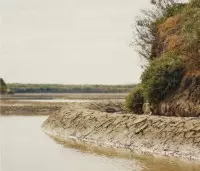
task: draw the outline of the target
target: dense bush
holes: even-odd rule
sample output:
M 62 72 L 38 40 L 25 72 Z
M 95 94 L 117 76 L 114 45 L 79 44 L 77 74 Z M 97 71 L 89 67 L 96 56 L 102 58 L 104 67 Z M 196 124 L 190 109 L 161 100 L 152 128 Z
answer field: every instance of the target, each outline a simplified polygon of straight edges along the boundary
M 135 112 L 137 104 L 141 104 L 145 102 L 149 102 L 151 106 L 156 109 L 161 101 L 166 100 L 173 96 L 180 84 L 185 73 L 195 74 L 199 73 L 200 67 L 200 0 L 190 0 L 189 3 L 178 3 L 178 0 L 150 0 L 154 7 L 153 10 L 144 10 L 141 16 L 136 19 L 136 28 L 134 34 L 134 44 L 139 53 L 139 55 L 146 59 L 148 66 L 144 66 L 145 69 L 141 77 L 141 81 L 142 89 L 136 89 L 127 97 L 126 104 L 127 108 Z
M 200 0 L 190 0 L 189 6 L 190 5 L 192 7 L 196 8 L 200 8 Z
M 184 42 L 183 47 L 185 55 L 186 56 L 188 57 L 188 63 L 189 69 L 195 69 L 200 67 L 200 0 L 193 0 L 186 9 L 183 14 L 182 19 L 182 34 L 184 38 Z M 199 6 L 192 7 L 193 3 L 197 3 L 198 5 Z
M 167 53 L 161 57 L 154 60 L 153 60 L 143 73 L 141 77 L 143 86 L 144 86 L 144 94 L 148 101 L 153 104 L 158 102 L 163 99 L 177 88 L 177 87 L 181 81 L 183 74 L 183 63 L 182 61 L 176 53 Z
M 132 111 L 137 114 L 141 114 L 143 113 L 142 109 L 144 102 L 144 90 L 142 86 L 143 85 L 138 85 L 133 91 L 129 93 L 129 94 L 126 98 L 126 108 L 130 111 Z

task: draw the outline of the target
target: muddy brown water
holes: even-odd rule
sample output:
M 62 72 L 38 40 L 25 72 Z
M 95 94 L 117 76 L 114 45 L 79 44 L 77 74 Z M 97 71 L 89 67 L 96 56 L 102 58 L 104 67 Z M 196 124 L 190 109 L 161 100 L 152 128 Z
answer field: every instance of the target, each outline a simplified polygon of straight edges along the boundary
M 40 126 L 47 117 L 41 116 L 0 116 L 0 171 L 57 171 L 55 170 L 64 171 L 115 171 L 200 171 L 200 161 L 184 161 L 168 157 L 155 157 L 147 155 L 138 155 L 131 152 L 109 148 L 105 148 L 86 144 L 74 140 L 70 140 L 67 142 L 63 142 L 57 139 L 50 137 L 43 132 Z

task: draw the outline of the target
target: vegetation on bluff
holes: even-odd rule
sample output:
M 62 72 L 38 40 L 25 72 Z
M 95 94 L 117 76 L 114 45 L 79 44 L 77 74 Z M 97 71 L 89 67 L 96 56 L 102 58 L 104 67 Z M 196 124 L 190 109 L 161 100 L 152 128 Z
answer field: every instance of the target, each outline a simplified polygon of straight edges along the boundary
M 144 94 L 149 103 L 153 103 L 151 104 L 157 103 L 162 100 L 168 95 L 174 91 L 179 85 L 183 76 L 184 70 L 182 61 L 176 53 L 168 53 L 161 56 L 161 57 L 151 61 L 149 67 L 146 68 L 141 77 L 143 89 L 144 89 Z
M 144 90 L 143 85 L 138 85 L 137 87 L 132 90 L 126 98 L 126 107 L 129 111 L 133 111 L 132 110 L 136 113 L 138 114 L 142 114 L 143 113 L 142 109 L 144 102 Z
M 199 105 L 200 99 L 200 95 L 194 95 L 194 91 L 190 92 L 185 92 L 187 91 L 185 87 L 192 89 L 192 90 L 200 88 L 200 84 L 194 84 L 191 82 L 198 82 L 195 80 L 200 74 L 200 4 L 200 0 L 192 0 L 186 4 L 176 2 L 176 0 L 152 0 L 151 2 L 154 6 L 153 10 L 143 10 L 143 16 L 137 19 L 136 24 L 135 34 L 136 39 L 133 43 L 137 49 L 140 55 L 143 59 L 147 60 L 147 64 L 141 77 L 141 83 L 138 88 L 144 91 L 138 91 L 137 88 L 126 98 L 126 105 L 128 109 L 136 113 L 142 110 L 142 105 L 138 106 L 141 109 L 135 108 L 137 102 L 135 97 L 143 97 L 143 103 L 147 102 L 155 108 L 157 108 L 161 102 L 169 100 L 171 104 L 183 99 L 183 95 L 190 107 L 188 108 L 194 107 L 191 105 Z M 190 75 L 191 83 L 186 86 L 184 80 Z M 182 113 L 189 110 L 183 105 Z M 191 101 L 191 96 L 195 97 Z M 141 103 L 140 99 L 138 103 Z M 195 85 L 195 87 L 190 87 Z

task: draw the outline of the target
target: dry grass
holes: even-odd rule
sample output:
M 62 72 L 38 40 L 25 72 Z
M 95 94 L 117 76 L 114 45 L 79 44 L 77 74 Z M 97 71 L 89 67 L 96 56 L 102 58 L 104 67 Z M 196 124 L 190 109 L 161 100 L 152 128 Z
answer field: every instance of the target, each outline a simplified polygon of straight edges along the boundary
M 166 49 L 167 53 L 169 51 L 180 51 L 181 47 L 183 41 L 181 36 L 177 35 L 171 35 L 169 36 L 165 39 L 164 44 L 166 44 Z
M 181 19 L 180 15 L 176 15 L 176 16 L 171 17 L 166 20 L 163 24 L 159 25 L 158 32 L 159 36 L 161 39 L 167 37 L 165 36 L 169 36 L 169 32 L 172 32 L 174 29 L 175 33 L 178 29 L 176 28 L 178 27 L 180 22 L 180 17 Z

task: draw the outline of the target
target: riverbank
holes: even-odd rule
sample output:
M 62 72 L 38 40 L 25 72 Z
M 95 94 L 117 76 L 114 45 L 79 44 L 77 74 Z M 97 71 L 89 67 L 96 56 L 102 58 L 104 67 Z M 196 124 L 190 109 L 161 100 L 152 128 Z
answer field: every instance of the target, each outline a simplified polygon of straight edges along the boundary
M 84 108 L 86 107 L 91 109 L 96 110 L 103 112 L 105 111 L 110 112 L 108 111 L 113 112 L 113 110 L 116 112 L 120 113 L 124 112 L 123 105 L 124 100 L 95 100 L 73 99 L 61 99 L 45 100 L 41 99 L 33 100 L 28 99 L 24 100 L 1 100 L 0 103 L 0 115 L 25 115 L 27 116 L 32 115 L 30 116 L 37 115 L 50 115 L 60 110 L 64 107 L 69 107 L 71 108 L 79 106 L 79 107 Z
M 26 101 L 15 101 L 5 100 L 0 102 L 0 115 L 37 115 L 35 116 L 43 115 L 50 115 L 43 125 L 43 130 L 50 135 L 65 141 L 71 138 L 77 139 L 84 142 L 95 144 L 107 147 L 114 147 L 124 148 L 144 153 L 172 156 L 194 159 L 200 159 L 200 118 L 191 118 L 169 117 L 142 115 L 137 115 L 126 113 L 123 107 L 123 101 L 119 100 L 118 101 L 114 100 L 110 101 L 105 100 L 93 101 L 72 102 Z
M 112 99 L 110 100 L 117 99 L 124 99 L 127 95 L 129 93 L 14 93 L 16 94 L 11 94 L 1 95 L 0 98 L 2 100 L 42 100 L 59 99 L 65 99 L 76 100 L 74 99 L 83 100 L 105 100 Z
M 61 110 L 51 115 L 44 123 L 42 127 L 45 132 L 50 135 L 67 141 L 70 138 L 74 138 L 85 142 L 97 144 L 102 146 L 126 148 L 142 153 L 146 153 L 170 156 L 174 156 L 184 158 L 200 160 L 200 118 L 190 118 L 168 117 L 141 115 L 114 113 L 109 113 L 101 111 L 87 105 L 79 105 L 75 103 L 72 105 L 66 106 Z
M 3 116 L 0 119 L 0 135 L 1 137 L 0 146 L 3 152 L 3 160 L 0 161 L 0 169 L 2 165 L 5 171 L 37 171 L 35 170 L 53 171 L 57 170 L 62 171 L 70 170 L 71 171 L 80 171 L 84 170 L 91 171 L 162 171 L 200 171 L 200 163 L 197 161 L 183 161 L 176 158 L 160 157 L 156 157 L 149 155 L 140 155 L 128 150 L 113 148 L 106 148 L 93 144 L 87 144 L 81 141 L 69 140 L 71 141 L 61 141 L 57 139 L 52 139 L 43 132 L 40 127 L 42 123 L 48 116 L 11 116 L 13 117 Z
M 128 93 L 73 93 L 32 93 L 28 94 L 18 93 L 19 94 L 9 95 L 1 95 L 0 98 L 0 115 L 49 115 L 59 110 L 64 106 L 69 105 L 74 103 L 78 103 L 79 105 L 83 105 L 87 102 L 91 102 L 93 101 L 97 102 L 98 106 L 92 103 L 93 108 L 99 109 L 104 108 L 104 101 L 109 101 L 109 106 L 111 106 L 114 104 L 119 104 L 115 102 L 117 101 L 124 101 L 124 99 L 127 94 Z M 110 101 L 114 101 L 114 103 L 112 104 L 111 105 Z M 98 103 L 99 100 L 102 103 Z
M 54 113 L 62 108 L 64 104 L 62 103 L 57 103 L 39 102 L 21 101 L 9 101 L 5 100 L 7 101 L 1 101 L 0 106 L 0 115 L 6 115 L 4 116 L 13 115 L 24 115 L 29 116 L 36 115 L 49 115 L 53 113 Z

